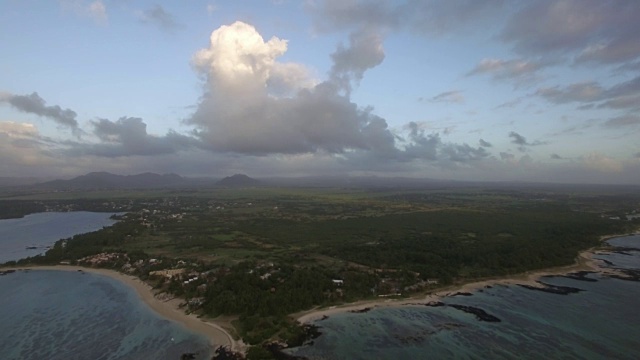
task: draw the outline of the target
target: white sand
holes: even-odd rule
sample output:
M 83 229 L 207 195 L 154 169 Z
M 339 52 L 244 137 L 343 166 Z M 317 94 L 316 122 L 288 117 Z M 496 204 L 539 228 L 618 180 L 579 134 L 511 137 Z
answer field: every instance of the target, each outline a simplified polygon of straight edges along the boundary
M 593 271 L 605 274 L 623 275 L 615 270 L 600 266 L 602 262 L 592 257 L 597 250 L 594 248 L 581 252 L 573 265 L 540 270 L 504 277 L 491 278 L 470 283 L 442 288 L 435 292 L 403 299 L 382 299 L 362 301 L 319 309 L 318 308 L 291 315 L 302 323 L 309 323 L 330 315 L 351 311 L 357 311 L 369 308 L 412 306 L 423 305 L 433 301 L 439 301 L 444 297 L 452 295 L 458 292 L 472 292 L 492 285 L 515 285 L 520 284 L 540 287 L 541 285 L 537 282 L 541 277 L 566 274 L 579 271 Z M 616 237 L 640 234 L 637 232 L 632 234 L 612 235 L 601 236 L 600 241 L 604 241 Z

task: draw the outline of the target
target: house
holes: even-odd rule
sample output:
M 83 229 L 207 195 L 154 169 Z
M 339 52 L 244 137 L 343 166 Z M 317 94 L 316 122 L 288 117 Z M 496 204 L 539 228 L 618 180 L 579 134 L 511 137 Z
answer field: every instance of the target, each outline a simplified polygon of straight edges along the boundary
M 342 286 L 344 282 L 342 281 L 344 280 L 337 279 L 333 279 L 332 281 L 335 285 Z

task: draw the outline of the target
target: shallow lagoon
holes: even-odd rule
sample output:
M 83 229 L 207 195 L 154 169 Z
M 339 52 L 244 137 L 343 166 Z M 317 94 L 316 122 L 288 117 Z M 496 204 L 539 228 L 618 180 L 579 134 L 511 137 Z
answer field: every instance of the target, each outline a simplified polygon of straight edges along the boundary
M 471 296 L 459 296 L 443 298 L 442 303 L 470 306 L 481 309 L 502 321 L 498 322 L 481 321 L 475 316 L 450 306 L 434 307 L 420 306 L 374 309 L 366 313 L 343 313 L 315 322 L 323 334 L 311 345 L 289 350 L 291 354 L 316 359 L 489 359 L 533 359 L 552 358 L 575 359 L 640 359 L 640 305 L 640 282 L 603 277 L 597 274 L 590 274 L 581 280 L 561 276 L 541 278 L 544 283 L 583 290 L 566 295 L 554 294 L 517 286 L 495 286 L 477 291 Z M 640 269 L 640 251 L 630 250 L 623 254 L 615 253 L 597 256 L 616 265 L 616 261 L 623 263 L 625 268 Z M 640 248 L 640 235 L 612 240 L 612 245 Z

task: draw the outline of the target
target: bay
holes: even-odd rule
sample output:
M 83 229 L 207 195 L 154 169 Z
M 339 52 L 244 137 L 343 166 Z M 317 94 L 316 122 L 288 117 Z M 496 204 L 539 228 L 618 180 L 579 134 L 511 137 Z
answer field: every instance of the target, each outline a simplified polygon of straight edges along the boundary
M 75 235 L 95 231 L 114 224 L 117 220 L 109 219 L 114 213 L 106 213 L 79 211 L 77 212 L 47 212 L 30 214 L 21 218 L 0 220 L 0 263 L 20 259 L 45 253 L 48 246 L 52 246 L 57 240 L 71 237 Z M 26 247 L 36 247 L 30 250 Z
M 106 276 L 86 272 L 35 270 L 31 271 L 20 271 L 0 277 L 0 360 L 63 360 L 74 359 L 127 360 L 131 359 L 168 360 L 179 360 L 182 353 L 198 353 L 196 359 L 211 359 L 211 350 L 207 339 L 157 315 L 140 300 L 134 290 L 116 280 Z
M 197 353 L 196 359 L 211 359 L 211 348 L 206 338 L 160 316 L 143 303 L 133 289 L 109 277 L 93 273 L 50 270 L 21 271 L 0 276 L 0 360 L 79 359 L 127 360 L 132 359 L 179 359 L 183 353 Z M 76 212 L 48 212 L 28 215 L 19 219 L 0 220 L 0 262 L 15 260 L 45 252 L 57 240 L 88 232 L 95 231 L 115 223 L 110 217 L 112 213 Z M 25 249 L 34 245 L 37 249 Z

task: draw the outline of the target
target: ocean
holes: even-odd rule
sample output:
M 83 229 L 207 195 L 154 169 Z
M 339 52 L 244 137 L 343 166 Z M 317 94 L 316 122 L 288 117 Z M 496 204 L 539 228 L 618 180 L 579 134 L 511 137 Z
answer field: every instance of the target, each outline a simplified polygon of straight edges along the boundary
M 207 339 L 199 334 L 192 333 L 180 325 L 160 317 L 143 303 L 133 289 L 114 279 L 102 275 L 79 272 L 34 270 L 17 272 L 0 276 L 0 360 L 51 360 L 86 359 L 121 360 L 129 359 L 178 360 L 183 353 L 197 353 L 196 359 L 211 359 L 212 352 Z M 110 213 L 75 212 L 30 214 L 20 219 L 0 220 L 0 262 L 15 260 L 43 252 L 58 239 L 96 230 L 114 224 Z M 34 245 L 37 249 L 25 249 Z
M 133 289 L 117 280 L 102 275 L 83 272 L 34 270 L 18 272 L 0 276 L 0 360 L 67 360 L 71 359 L 86 360 L 123 360 L 128 359 L 179 360 L 182 353 L 198 353 L 197 359 L 210 359 L 212 355 L 207 339 L 159 316 L 143 303 Z
M 640 353 L 640 282 L 613 278 L 592 273 L 571 277 L 560 276 L 544 277 L 541 281 L 552 286 L 551 290 L 560 289 L 559 293 L 545 292 L 518 286 L 495 285 L 470 294 L 442 298 L 440 306 L 417 306 L 379 308 L 363 313 L 340 313 L 315 322 L 322 334 L 312 344 L 288 350 L 289 354 L 315 359 L 592 359 L 639 359 Z M 610 239 L 609 244 L 627 248 L 620 252 L 595 256 L 608 262 L 615 268 L 640 269 L 640 235 Z M 478 308 L 488 316 L 475 316 Z

